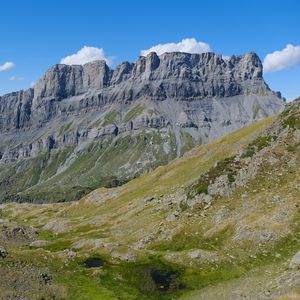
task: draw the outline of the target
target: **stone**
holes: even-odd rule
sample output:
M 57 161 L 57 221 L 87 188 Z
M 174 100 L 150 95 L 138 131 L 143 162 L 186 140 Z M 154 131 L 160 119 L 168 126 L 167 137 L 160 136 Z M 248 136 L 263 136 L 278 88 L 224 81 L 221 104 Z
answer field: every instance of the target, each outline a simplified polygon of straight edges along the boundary
M 192 259 L 198 259 L 202 257 L 202 254 L 200 250 L 194 250 L 196 251 L 192 251 L 188 253 L 188 256 Z
M 47 284 L 51 281 L 52 278 L 51 275 L 47 274 L 49 273 L 43 272 L 45 273 L 41 273 L 40 276 L 41 282 L 46 285 Z
M 155 197 L 151 196 L 144 198 L 144 201 L 145 203 L 154 201 L 155 199 Z
M 176 220 L 178 216 L 177 214 L 176 216 L 174 212 L 170 213 L 166 218 L 167 223 L 168 222 L 172 222 Z
M 86 248 L 93 249 L 102 248 L 108 246 L 102 241 L 104 240 L 98 239 L 82 239 L 76 242 L 72 245 L 72 249 L 78 250 L 79 249 Z
M 208 194 L 212 196 L 217 196 L 219 195 L 223 197 L 229 195 L 231 191 L 231 189 L 228 177 L 227 175 L 222 175 L 218 177 L 217 177 L 213 183 L 208 186 Z
M 200 249 L 193 249 L 195 250 L 188 251 L 186 254 L 189 259 L 196 260 L 206 261 L 215 262 L 218 260 L 218 255 L 214 252 L 204 250 Z
M 63 259 L 65 264 L 69 264 L 68 263 L 75 260 L 77 256 L 77 253 L 76 252 L 69 249 L 66 249 L 62 251 L 59 254 L 59 256 Z
M 54 231 L 52 232 L 56 234 L 68 232 L 71 230 L 70 226 L 69 226 L 67 221 L 63 220 L 54 220 L 49 222 L 42 228 L 45 230 L 49 230 Z
M 1 245 L 0 248 L 0 258 L 6 258 L 8 254 L 7 250 L 3 247 Z
M 132 262 L 136 261 L 137 257 L 132 253 L 124 253 L 116 252 L 112 252 L 111 255 L 112 258 L 118 259 L 122 261 L 128 262 Z
M 207 206 L 207 205 L 211 206 L 211 201 L 212 203 L 213 198 L 212 196 L 207 194 L 202 193 L 198 195 L 197 195 L 193 198 L 186 201 L 186 203 L 189 207 L 193 208 L 199 206 L 199 205 L 204 206 L 202 205 Z
M 46 246 L 49 245 L 50 242 L 46 240 L 36 240 L 30 243 L 31 248 L 32 247 L 41 248 Z
M 290 269 L 295 269 L 300 267 L 300 251 L 296 253 L 291 260 L 289 266 Z
M 136 242 L 133 246 L 133 249 L 137 250 L 142 249 L 143 249 L 151 242 L 155 239 L 155 234 L 150 234 L 152 235 L 146 236 L 140 240 Z

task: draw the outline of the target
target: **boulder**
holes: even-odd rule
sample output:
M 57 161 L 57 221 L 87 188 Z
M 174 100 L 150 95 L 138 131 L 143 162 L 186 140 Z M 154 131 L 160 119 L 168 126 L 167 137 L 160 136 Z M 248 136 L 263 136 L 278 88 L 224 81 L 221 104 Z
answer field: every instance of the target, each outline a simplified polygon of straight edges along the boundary
M 300 266 L 300 251 L 296 253 L 293 257 L 290 262 L 289 267 L 291 269 L 299 268 Z
M 0 258 L 6 258 L 8 254 L 7 250 L 2 246 L 0 246 Z

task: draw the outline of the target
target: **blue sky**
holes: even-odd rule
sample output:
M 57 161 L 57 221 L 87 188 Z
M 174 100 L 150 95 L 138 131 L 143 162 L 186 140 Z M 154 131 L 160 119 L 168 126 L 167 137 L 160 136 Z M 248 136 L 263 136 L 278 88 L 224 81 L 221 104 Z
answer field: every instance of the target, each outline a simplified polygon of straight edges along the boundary
M 177 43 L 186 38 L 194 38 L 198 41 L 208 44 L 211 50 L 224 55 L 241 54 L 251 51 L 256 51 L 262 60 L 269 54 L 275 51 L 282 51 L 289 44 L 293 45 L 291 52 L 284 51 L 270 58 L 272 64 L 279 57 L 282 61 L 269 68 L 273 71 L 265 74 L 265 79 L 272 89 L 281 91 L 288 100 L 300 95 L 300 25 L 299 17 L 300 1 L 295 0 L 275 1 L 233 1 L 173 1 L 134 1 L 50 0 L 46 1 L 22 0 L 8 1 L 2 0 L 0 6 L 1 10 L 0 27 L 0 95 L 16 90 L 29 88 L 50 66 L 61 61 L 61 59 L 78 52 L 84 45 L 104 49 L 105 57 L 111 58 L 113 66 L 125 60 L 135 61 L 142 51 L 158 44 Z M 8 65 L 3 65 L 8 62 L 13 63 L 13 67 Z

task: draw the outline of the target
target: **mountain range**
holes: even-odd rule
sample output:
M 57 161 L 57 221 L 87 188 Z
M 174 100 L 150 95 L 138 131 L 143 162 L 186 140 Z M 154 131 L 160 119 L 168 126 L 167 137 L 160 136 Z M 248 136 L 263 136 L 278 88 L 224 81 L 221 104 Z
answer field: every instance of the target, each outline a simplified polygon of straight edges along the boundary
M 86 194 L 99 187 L 114 187 L 123 184 L 136 177 L 183 155 L 187 150 L 215 139 L 271 115 L 278 113 L 284 109 L 285 103 L 279 92 L 273 92 L 264 81 L 262 64 L 258 56 L 252 52 L 239 56 L 224 57 L 214 53 L 192 54 L 176 52 L 159 55 L 153 52 L 145 57 L 141 56 L 135 63 L 123 62 L 114 69 L 108 67 L 104 61 L 96 61 L 81 65 L 53 65 L 32 89 L 11 93 L 0 97 L 0 202 L 14 201 L 23 202 L 60 202 L 79 199 Z

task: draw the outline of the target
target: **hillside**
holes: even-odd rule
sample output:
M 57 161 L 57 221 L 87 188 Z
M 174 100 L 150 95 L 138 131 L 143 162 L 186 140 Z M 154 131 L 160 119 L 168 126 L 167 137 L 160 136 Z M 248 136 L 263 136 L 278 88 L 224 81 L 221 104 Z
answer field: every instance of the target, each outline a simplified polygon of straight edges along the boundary
M 169 164 L 139 177 L 120 187 L 108 189 L 103 188 L 95 190 L 77 202 L 50 204 L 1 204 L 0 230 L 4 233 L 1 241 L 0 276 L 0 294 L 3 299 L 194 299 L 300 299 L 300 259 L 294 255 L 300 251 L 299 229 L 300 219 L 299 153 L 300 137 L 300 99 L 288 105 L 280 115 L 272 116 L 239 130 L 193 149 Z
M 279 112 L 284 108 L 284 98 L 269 89 L 262 76 L 262 64 L 258 56 L 253 52 L 243 55 L 226 58 L 214 53 L 193 54 L 174 52 L 157 56 L 154 52 L 145 57 L 141 57 L 134 63 L 125 62 L 117 66 L 114 70 L 108 67 L 104 61 L 96 61 L 83 65 L 56 65 L 50 68 L 32 89 L 12 93 L 0 97 L 0 203 L 11 201 L 26 202 L 60 202 L 79 199 L 84 195 L 99 187 L 112 187 L 121 185 L 134 178 L 169 162 L 194 147 L 234 131 L 261 119 Z

